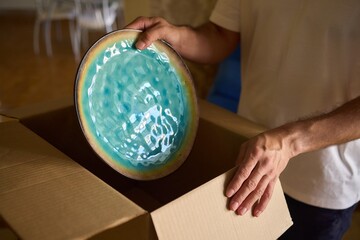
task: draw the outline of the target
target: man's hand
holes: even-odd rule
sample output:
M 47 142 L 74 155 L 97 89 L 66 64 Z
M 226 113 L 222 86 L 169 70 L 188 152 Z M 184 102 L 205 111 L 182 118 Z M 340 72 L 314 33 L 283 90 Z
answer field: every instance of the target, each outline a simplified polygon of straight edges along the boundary
M 289 160 L 293 155 L 286 136 L 282 130 L 278 129 L 275 129 L 259 135 L 242 144 L 237 162 L 239 166 L 237 171 L 233 178 L 228 185 L 226 192 L 226 196 L 231 198 L 229 206 L 229 209 L 234 211 L 238 214 L 243 215 L 256 203 L 252 214 L 257 217 L 264 211 L 272 195 L 275 184 L 280 174 L 285 168 Z
M 357 97 L 328 113 L 302 120 L 286 124 L 274 129 L 265 132 L 251 139 L 242 145 L 239 153 L 238 162 L 239 167 L 235 175 L 229 184 L 226 190 L 226 196 L 231 198 L 229 208 L 242 216 L 245 213 L 255 204 L 253 211 L 253 216 L 259 216 L 265 209 L 272 195 L 274 186 L 280 174 L 285 168 L 291 158 L 303 153 L 316 150 L 336 144 L 340 144 L 360 138 L 360 97 Z
M 139 39 L 137 39 L 136 46 L 138 49 L 143 50 L 149 46 L 155 41 L 159 39 L 163 39 L 164 40 L 172 45 L 179 45 L 180 35 L 180 27 L 175 26 L 169 23 L 165 19 L 158 17 L 139 17 L 125 27 L 127 29 L 131 29 L 142 30 L 143 32 L 139 37 Z
M 194 62 L 207 64 L 216 63 L 222 60 L 234 50 L 239 43 L 240 37 L 239 33 L 230 31 L 220 27 L 211 22 L 207 22 L 200 26 L 195 28 L 188 26 L 176 26 L 159 17 L 139 17 L 131 23 L 126 26 L 127 29 L 132 29 L 141 30 L 142 32 L 136 42 L 136 47 L 141 50 L 148 47 L 150 45 L 156 40 L 161 39 L 167 42 L 183 57 Z

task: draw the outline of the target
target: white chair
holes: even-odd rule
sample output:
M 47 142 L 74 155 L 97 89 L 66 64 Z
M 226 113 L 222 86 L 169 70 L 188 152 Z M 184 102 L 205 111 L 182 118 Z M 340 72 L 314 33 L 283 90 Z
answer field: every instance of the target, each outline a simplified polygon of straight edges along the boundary
M 62 20 L 69 20 L 69 30 L 71 41 L 72 49 L 74 54 L 77 59 L 79 55 L 79 49 L 78 42 L 76 39 L 75 25 L 76 13 L 75 5 L 73 0 L 36 0 L 36 7 L 37 11 L 35 23 L 34 28 L 33 41 L 34 53 L 39 54 L 40 50 L 39 41 L 40 29 L 43 24 L 44 28 L 44 34 L 46 50 L 46 54 L 50 56 L 52 55 L 51 32 L 51 23 L 54 21 L 60 22 Z
M 76 12 L 77 20 L 77 38 L 81 46 L 82 43 L 85 48 L 88 44 L 88 31 L 102 31 L 106 33 L 110 32 L 117 29 L 117 19 L 120 18 L 120 22 L 123 23 L 123 7 L 122 0 L 75 0 L 76 4 L 77 14 Z

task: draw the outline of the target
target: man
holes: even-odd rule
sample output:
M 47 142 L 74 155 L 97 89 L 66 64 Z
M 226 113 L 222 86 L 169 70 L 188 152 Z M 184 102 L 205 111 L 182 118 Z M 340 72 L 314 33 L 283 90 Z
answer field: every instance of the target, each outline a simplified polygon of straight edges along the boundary
M 168 42 L 185 58 L 201 63 L 215 63 L 220 61 L 233 51 L 240 40 L 242 56 L 242 91 L 238 110 L 239 114 L 271 129 L 251 139 L 241 146 L 238 161 L 238 170 L 226 190 L 226 196 L 230 198 L 230 209 L 241 215 L 253 208 L 253 216 L 259 216 L 265 209 L 271 197 L 275 183 L 280 176 L 294 224 L 284 235 L 283 239 L 341 239 L 351 222 L 351 216 L 360 198 L 360 44 L 360 0 L 319 0 L 315 1 L 299 0 L 219 0 L 210 18 L 209 22 L 197 28 L 192 28 L 185 26 L 175 26 L 160 18 L 138 18 L 125 28 L 144 30 L 136 44 L 137 48 L 144 49 L 157 39 L 163 39 Z

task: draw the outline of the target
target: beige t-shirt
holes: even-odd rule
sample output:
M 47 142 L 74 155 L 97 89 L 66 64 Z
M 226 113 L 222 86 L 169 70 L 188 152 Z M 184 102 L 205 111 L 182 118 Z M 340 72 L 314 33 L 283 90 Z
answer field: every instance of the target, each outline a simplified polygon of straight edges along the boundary
M 262 0 L 219 0 L 210 18 L 211 21 L 229 30 L 240 32 L 241 38 L 242 89 L 238 111 L 240 115 L 270 128 L 276 127 L 287 122 L 327 112 L 360 95 L 360 0 L 278 0 L 274 1 Z M 281 176 L 282 185 L 285 192 L 294 198 L 309 204 L 330 209 L 343 209 L 351 206 L 360 199 L 360 139 L 342 145 L 332 146 L 319 151 L 303 154 L 291 160 Z

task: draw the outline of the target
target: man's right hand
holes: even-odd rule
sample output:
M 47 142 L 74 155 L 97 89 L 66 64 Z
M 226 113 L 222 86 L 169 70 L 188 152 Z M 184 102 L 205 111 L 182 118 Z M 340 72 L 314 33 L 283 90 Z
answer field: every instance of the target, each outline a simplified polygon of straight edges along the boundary
M 239 43 L 240 37 L 239 33 L 230 31 L 220 27 L 211 22 L 207 22 L 200 26 L 195 28 L 188 26 L 175 26 L 164 19 L 159 17 L 139 17 L 125 27 L 127 29 L 134 29 L 142 31 L 135 45 L 138 49 L 142 50 L 148 47 L 155 41 L 161 39 L 170 44 L 182 57 L 195 62 L 207 64 L 212 63 L 217 63 L 222 60 L 232 52 Z
M 152 44 L 155 40 L 161 39 L 167 42 L 172 45 L 176 50 L 179 45 L 180 39 L 180 31 L 181 27 L 175 26 L 171 24 L 164 19 L 159 17 L 139 17 L 125 27 L 127 29 L 134 29 L 144 31 L 140 35 L 136 43 L 136 47 L 141 50 L 145 49 Z

